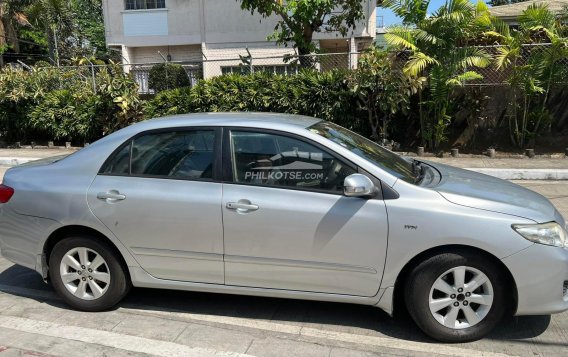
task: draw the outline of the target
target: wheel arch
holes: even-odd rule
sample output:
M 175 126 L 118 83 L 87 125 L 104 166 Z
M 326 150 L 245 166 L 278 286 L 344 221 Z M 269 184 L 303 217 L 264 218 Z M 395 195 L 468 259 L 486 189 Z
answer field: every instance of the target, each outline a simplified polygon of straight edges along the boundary
M 513 303 L 508 313 L 512 315 L 517 311 L 518 303 L 518 289 L 514 278 L 511 272 L 501 260 L 494 255 L 480 248 L 466 245 L 453 244 L 451 245 L 444 245 L 431 248 L 418 254 L 406 263 L 398 275 L 395 283 L 393 295 L 393 314 L 405 314 L 407 313 L 404 301 L 404 287 L 410 272 L 415 267 L 423 261 L 434 256 L 445 253 L 453 253 L 460 252 L 477 253 L 486 257 L 495 263 L 507 277 L 507 281 L 511 284 L 509 290 L 512 294 Z
M 127 279 L 131 279 L 127 263 L 124 256 L 120 250 L 112 240 L 98 230 L 89 227 L 78 225 L 70 225 L 61 227 L 51 233 L 45 242 L 43 247 L 42 254 L 45 258 L 45 273 L 44 279 L 47 279 L 47 270 L 49 266 L 49 260 L 51 252 L 57 243 L 67 238 L 74 236 L 80 236 L 100 239 L 110 247 L 119 258 L 119 263 L 123 266 L 124 270 L 127 275 Z

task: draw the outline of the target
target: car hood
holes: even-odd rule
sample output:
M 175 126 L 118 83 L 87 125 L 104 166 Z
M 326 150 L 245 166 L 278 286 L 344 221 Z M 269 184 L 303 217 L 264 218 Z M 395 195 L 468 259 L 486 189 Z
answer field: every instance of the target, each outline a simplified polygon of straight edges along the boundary
M 564 219 L 549 200 L 542 195 L 513 183 L 487 175 L 442 164 L 428 162 L 426 163 L 436 168 L 440 173 L 442 178 L 439 184 L 431 189 L 438 191 L 446 200 L 456 204 L 486 210 L 522 217 L 541 223 L 555 221 L 562 225 L 566 225 Z

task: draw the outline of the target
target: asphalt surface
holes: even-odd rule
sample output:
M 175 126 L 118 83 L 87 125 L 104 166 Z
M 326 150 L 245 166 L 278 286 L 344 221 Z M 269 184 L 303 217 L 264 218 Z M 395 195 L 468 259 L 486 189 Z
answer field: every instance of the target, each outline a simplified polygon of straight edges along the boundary
M 408 355 L 419 356 L 499 356 L 503 355 L 524 356 L 568 356 L 568 313 L 555 315 L 512 318 L 505 321 L 487 338 L 473 343 L 453 345 L 438 344 L 424 336 L 408 317 L 393 318 L 373 307 L 342 304 L 145 289 L 134 289 L 115 310 L 102 313 L 81 313 L 69 309 L 40 278 L 35 272 L 16 266 L 0 257 L 0 357 L 29 355 L 38 356 L 121 356 L 144 355 L 177 356 L 350 356 Z M 545 195 L 568 217 L 568 182 L 534 181 L 521 184 Z

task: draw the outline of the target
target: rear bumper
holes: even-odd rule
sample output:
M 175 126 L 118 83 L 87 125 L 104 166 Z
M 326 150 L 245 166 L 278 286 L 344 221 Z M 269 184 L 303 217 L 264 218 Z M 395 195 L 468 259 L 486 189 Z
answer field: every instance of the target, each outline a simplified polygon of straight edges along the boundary
M 553 247 L 539 244 L 535 244 L 502 260 L 512 274 L 517 286 L 518 300 L 516 315 L 536 315 L 558 313 L 568 310 L 568 292 L 564 293 L 563 288 L 564 284 L 568 279 L 568 249 Z
M 48 219 L 17 214 L 6 207 L 0 207 L 0 250 L 2 257 L 14 263 L 37 271 L 41 274 L 43 270 L 42 266 L 38 266 L 39 257 L 42 253 L 43 244 L 48 234 L 56 229 L 59 225 L 56 221 Z

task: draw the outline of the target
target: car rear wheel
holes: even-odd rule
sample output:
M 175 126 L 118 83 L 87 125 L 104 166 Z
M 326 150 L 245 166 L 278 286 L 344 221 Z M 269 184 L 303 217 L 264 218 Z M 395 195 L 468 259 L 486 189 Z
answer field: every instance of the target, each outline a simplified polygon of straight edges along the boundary
M 50 254 L 49 263 L 49 274 L 53 287 L 66 303 L 79 310 L 86 311 L 101 311 L 109 309 L 118 303 L 128 292 L 131 285 L 125 270 L 117 254 L 111 247 L 93 237 L 71 237 L 57 243 Z
M 464 342 L 473 341 L 481 338 L 491 331 L 502 319 L 507 309 L 507 282 L 504 278 L 500 268 L 492 261 L 479 254 L 464 252 L 442 254 L 429 258 L 414 268 L 410 275 L 405 288 L 405 302 L 408 310 L 413 319 L 426 334 L 437 340 L 445 342 Z

